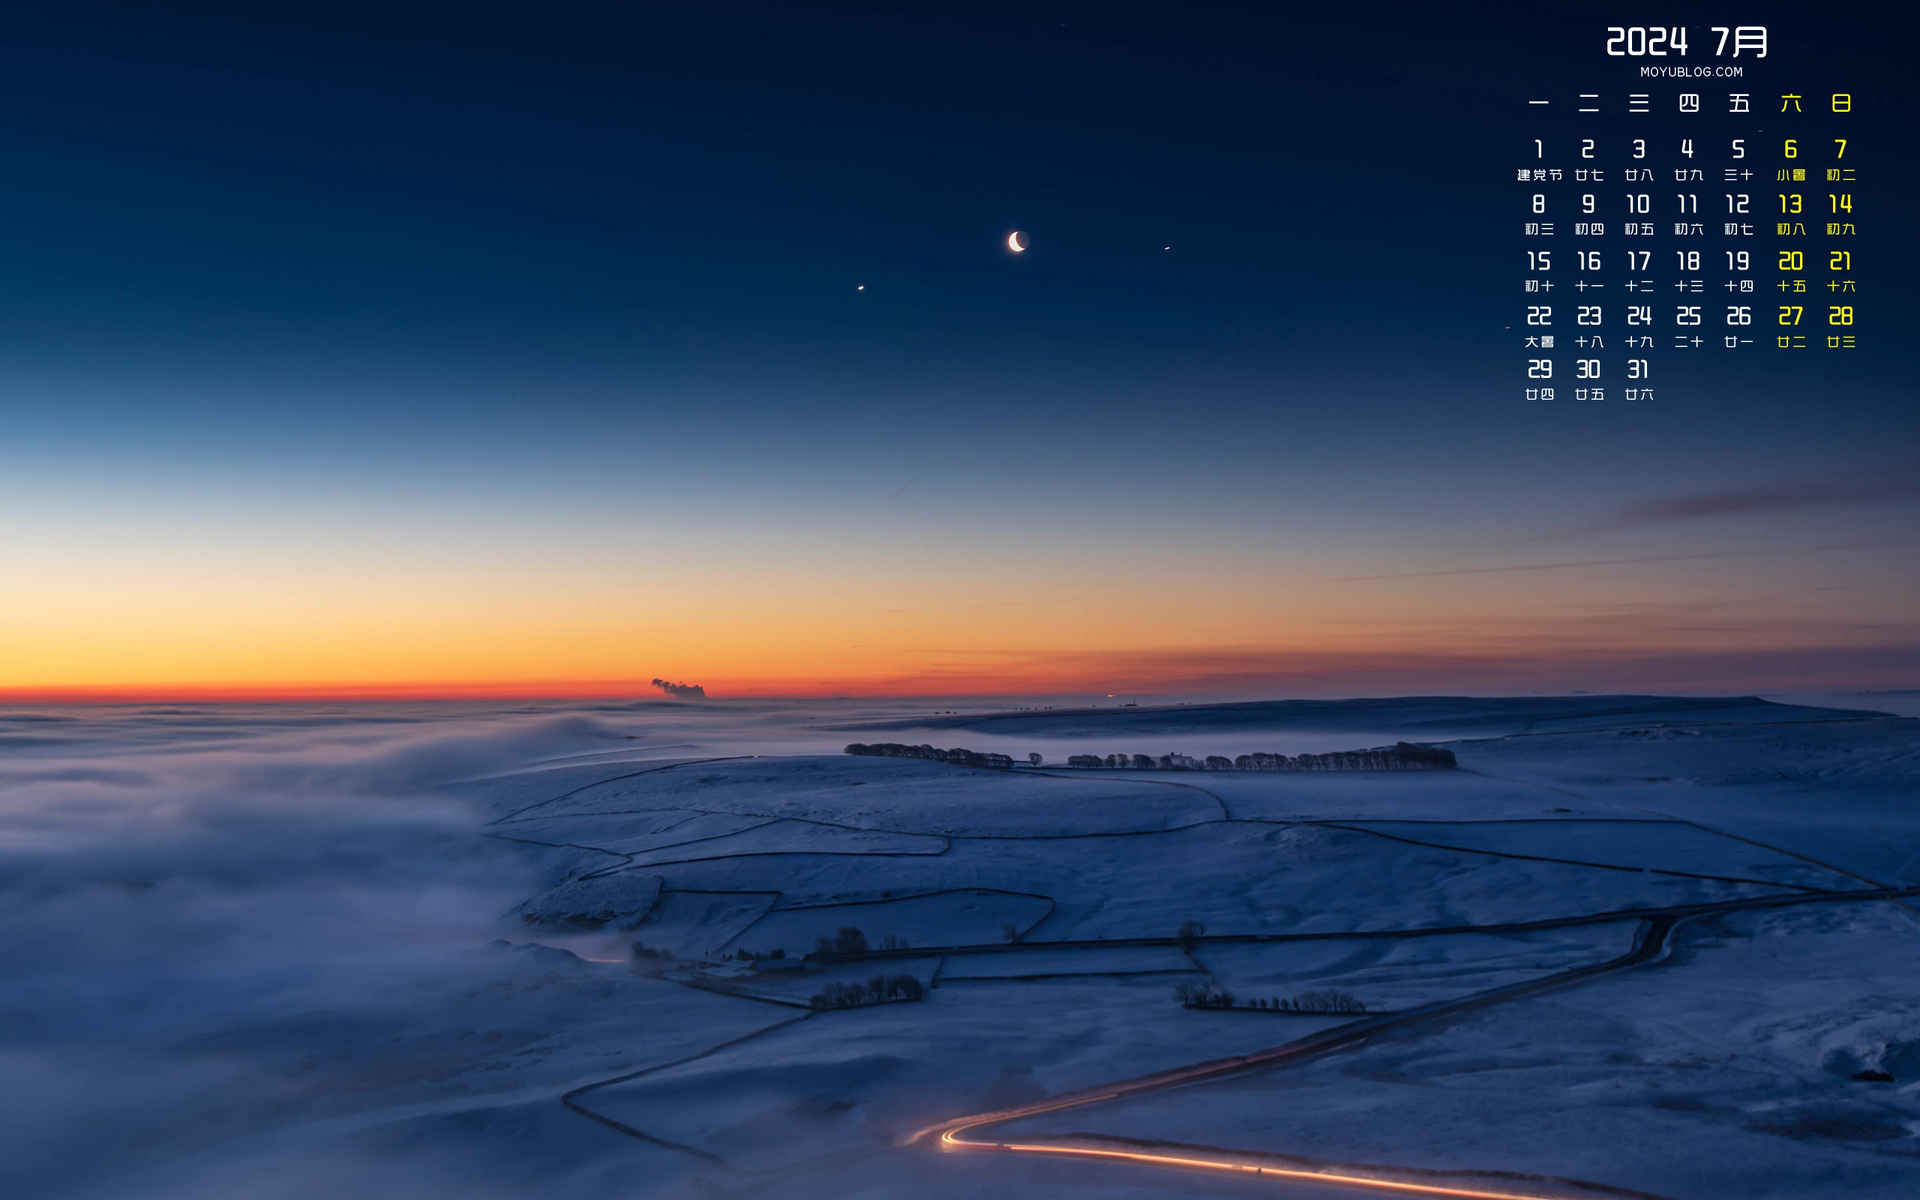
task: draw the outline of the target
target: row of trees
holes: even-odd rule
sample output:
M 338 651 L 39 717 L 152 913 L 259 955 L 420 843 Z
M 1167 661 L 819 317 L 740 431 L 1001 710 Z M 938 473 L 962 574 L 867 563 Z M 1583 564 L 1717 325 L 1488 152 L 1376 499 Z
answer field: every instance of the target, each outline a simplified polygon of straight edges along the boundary
M 831 983 L 809 999 L 809 1006 L 816 1011 L 850 1008 L 890 1002 L 919 1001 L 924 998 L 925 989 L 916 976 L 905 974 L 883 976 L 875 975 L 864 984 Z
M 674 957 L 671 952 L 663 948 L 650 947 L 637 939 L 630 944 L 630 970 L 642 974 L 658 976 L 664 973 L 667 965 Z
M 941 749 L 925 744 L 915 746 L 896 743 L 863 744 L 855 743 L 846 746 L 844 753 L 850 755 L 912 758 L 931 760 L 972 767 L 1003 770 L 1011 769 L 1014 761 L 1009 755 L 994 753 L 981 753 L 962 748 Z M 1030 755 L 1029 760 L 1037 765 L 1038 755 Z
M 834 936 L 822 936 L 816 939 L 814 956 L 821 958 L 838 958 L 855 956 L 871 952 L 876 949 L 883 951 L 894 951 L 910 949 L 909 943 L 902 938 L 889 934 L 882 937 L 877 947 L 871 945 L 861 929 L 849 926 L 840 928 Z
M 1067 760 L 1070 767 L 1093 769 L 1251 771 L 1274 772 L 1419 770 L 1455 768 L 1458 764 L 1453 752 L 1444 748 L 1400 742 L 1394 746 L 1323 754 L 1288 755 L 1259 753 L 1241 755 L 1233 759 L 1214 754 L 1201 759 L 1179 754 L 1169 754 L 1156 757 L 1142 754 L 1074 755 Z
M 783 960 L 786 956 L 784 948 L 777 947 L 769 952 L 758 952 L 742 947 L 735 950 L 732 956 L 737 960 L 751 962 L 769 960 Z
M 1240 1009 L 1266 1011 L 1325 1014 L 1353 1014 L 1366 1012 L 1366 1005 L 1351 994 L 1337 989 L 1310 990 L 1287 998 L 1262 998 L 1240 1001 L 1230 991 L 1201 983 L 1183 983 L 1174 988 L 1174 995 L 1183 1007 L 1201 1009 Z

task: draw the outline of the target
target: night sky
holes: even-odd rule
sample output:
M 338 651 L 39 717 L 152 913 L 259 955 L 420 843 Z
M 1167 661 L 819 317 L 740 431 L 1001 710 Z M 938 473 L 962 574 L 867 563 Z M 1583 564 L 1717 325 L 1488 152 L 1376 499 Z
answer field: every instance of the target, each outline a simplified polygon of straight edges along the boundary
M 0 44 L 0 689 L 13 695 L 618 694 L 665 675 L 724 696 L 905 693 L 1248 696 L 1403 692 L 1920 686 L 1913 196 L 1912 20 L 1887 5 L 1666 5 L 1660 20 L 1705 26 L 1768 23 L 1774 47 L 1752 91 L 1850 89 L 1859 104 L 1861 351 L 1695 367 L 1661 354 L 1657 404 L 1524 401 L 1522 200 L 1511 169 L 1531 159 L 1530 90 L 1596 80 L 1625 91 L 1630 65 L 1603 55 L 1604 26 L 1652 16 L 1578 4 L 1206 5 L 77 5 L 15 11 Z

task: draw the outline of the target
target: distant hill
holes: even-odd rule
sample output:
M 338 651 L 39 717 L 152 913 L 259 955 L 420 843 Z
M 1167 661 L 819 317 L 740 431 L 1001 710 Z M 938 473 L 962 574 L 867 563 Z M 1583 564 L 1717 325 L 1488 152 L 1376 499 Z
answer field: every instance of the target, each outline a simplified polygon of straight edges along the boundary
M 1413 740 L 1503 736 L 1517 733 L 1677 724 L 1774 723 L 1888 718 L 1891 714 L 1869 710 L 1839 709 L 1776 703 L 1753 697 L 1691 697 L 1616 695 L 1546 697 L 1489 697 L 1433 696 L 1338 700 L 1286 700 L 1145 707 L 1107 707 L 931 716 L 840 726 L 844 730 L 973 730 L 992 734 L 1052 737 L 1142 735 L 1245 731 L 1392 733 Z

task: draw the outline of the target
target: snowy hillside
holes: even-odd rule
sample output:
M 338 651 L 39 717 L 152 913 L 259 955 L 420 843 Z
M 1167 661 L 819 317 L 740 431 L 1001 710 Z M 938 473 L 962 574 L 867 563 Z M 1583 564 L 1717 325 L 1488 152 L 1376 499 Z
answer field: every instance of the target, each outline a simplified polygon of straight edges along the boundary
M 38 1195 L 238 1195 L 270 1169 L 283 1194 L 948 1196 L 1065 1194 L 1192 1195 L 1197 1172 L 1219 1172 L 1216 1194 L 1319 1194 L 1303 1174 L 1488 1195 L 1910 1196 L 1920 1185 L 1920 722 L 1865 712 L 1737 700 L 1578 697 L 1213 706 L 952 717 L 940 744 L 1033 745 L 1044 761 L 1007 770 L 837 753 L 846 728 L 926 728 L 920 717 L 720 704 L 396 717 L 387 729 L 200 713 L 196 728 L 227 723 L 206 748 L 151 750 L 157 715 L 130 731 L 90 717 L 14 757 L 15 825 L 43 829 L 13 892 L 19 974 L 2 988 L 18 1094 L 39 1096 L 8 1170 Z M 1381 742 L 1444 743 L 1455 770 L 1322 772 L 1071 770 L 1062 751 L 1168 753 L 1200 744 L 1327 753 Z M 191 819 L 143 849 L 78 816 L 114 796 L 144 815 L 164 792 Z M 95 1093 L 130 1149 L 64 1176 L 56 1160 Z M 116 922 L 145 928 L 145 945 L 193 944 L 167 959 L 58 932 Z

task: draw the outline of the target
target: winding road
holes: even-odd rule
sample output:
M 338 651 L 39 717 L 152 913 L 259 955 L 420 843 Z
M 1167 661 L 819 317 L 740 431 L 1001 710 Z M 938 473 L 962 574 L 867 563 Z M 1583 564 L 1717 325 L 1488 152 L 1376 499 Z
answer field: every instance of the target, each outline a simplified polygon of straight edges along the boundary
M 1669 951 L 1672 931 L 1690 919 L 1739 911 L 1825 903 L 1903 902 L 1920 895 L 1920 887 L 1890 887 L 1797 853 L 1687 821 L 1678 822 L 1808 862 L 1871 887 L 1832 891 L 1793 883 L 1664 870 L 1651 872 L 1728 883 L 1797 889 L 1786 893 L 1667 907 L 1593 912 L 1543 920 L 1476 926 L 1307 934 L 1200 936 L 1199 943 L 1417 937 L 1459 933 L 1513 933 L 1634 919 L 1641 922 L 1631 949 L 1613 959 L 1410 1009 L 1372 1015 L 1262 1051 L 1203 1061 L 1047 1098 L 1025 1105 L 955 1117 L 916 1130 L 898 1145 L 965 1153 L 1030 1155 L 1199 1171 L 1291 1185 L 1339 1186 L 1388 1194 L 1475 1198 L 1479 1200 L 1566 1200 L 1579 1195 L 1665 1200 L 1659 1196 L 1588 1181 L 1490 1170 L 1442 1171 L 1396 1166 L 1320 1163 L 1290 1155 L 1085 1133 L 1011 1136 L 999 1132 L 1016 1121 L 1222 1080 L 1355 1047 L 1378 1036 L 1596 978 L 1662 959 Z M 699 1148 L 661 1139 L 597 1113 L 582 1102 L 590 1092 L 681 1063 L 671 1063 L 577 1088 L 562 1099 L 568 1108 L 624 1134 L 696 1157 L 732 1173 L 751 1190 L 774 1185 L 818 1163 L 768 1171 L 743 1170 Z M 937 955 L 1004 954 L 1008 951 L 1182 944 L 1181 938 L 1149 937 L 920 947 L 847 956 L 851 962 Z M 1259 822 L 1320 825 L 1443 849 L 1614 870 L 1647 868 L 1448 846 L 1334 822 Z M 807 1018 L 795 1017 L 692 1057 L 701 1058 Z M 505 822 L 553 801 L 546 801 L 508 815 Z M 1221 822 L 1236 823 L 1223 802 L 1222 810 Z M 1633 810 L 1674 822 L 1670 815 Z M 877 1147 L 862 1153 L 894 1153 Z
M 1542 1178 L 1552 1191 L 1496 1190 L 1408 1178 L 1422 1173 L 1394 1169 L 1308 1168 L 1279 1156 L 1085 1135 L 1004 1139 L 992 1135 L 991 1129 L 1023 1119 L 1222 1079 L 1252 1071 L 1307 1059 L 1356 1045 L 1380 1034 L 1565 986 L 1656 960 L 1667 952 L 1669 935 L 1681 921 L 1710 914 L 1811 903 L 1889 901 L 1920 894 L 1920 888 L 1881 888 L 1853 892 L 1765 897 L 1691 906 L 1690 910 L 1649 915 L 1628 952 L 1608 961 L 1404 1011 L 1351 1022 L 1264 1051 L 1198 1063 L 1044 1099 L 1031 1104 L 956 1118 L 920 1129 L 906 1139 L 910 1143 L 932 1142 L 942 1149 L 1092 1159 L 1214 1171 L 1281 1181 L 1347 1185 L 1391 1193 L 1503 1200 L 1560 1200 L 1575 1193 L 1644 1197 L 1651 1195 L 1579 1180 Z
M 1389 1194 L 1467 1198 L 1471 1200 L 1569 1200 L 1577 1196 L 1610 1196 L 1644 1200 L 1668 1200 L 1663 1196 L 1589 1181 L 1500 1171 L 1443 1171 L 1391 1166 L 1318 1163 L 1297 1156 L 1092 1134 L 1003 1138 L 992 1131 L 1018 1120 L 1212 1082 L 1309 1059 L 1361 1044 L 1376 1036 L 1577 983 L 1658 960 L 1669 952 L 1671 932 L 1686 920 L 1723 913 L 1810 904 L 1897 901 L 1920 895 L 1920 886 L 1744 898 L 1643 913 L 1633 947 L 1613 959 L 1406 1010 L 1366 1017 L 1262 1051 L 1195 1063 L 1050 1097 L 1030 1104 L 951 1118 L 917 1130 L 902 1140 L 900 1146 L 930 1146 L 945 1151 L 1033 1155 L 1213 1172 L 1277 1183 L 1344 1186 Z M 561 1099 L 568 1109 L 628 1136 L 686 1153 L 740 1176 L 759 1176 L 763 1185 L 791 1177 L 791 1170 L 744 1171 L 701 1149 L 657 1137 L 591 1110 L 582 1100 L 593 1091 L 709 1056 L 807 1019 L 803 1016 L 783 1021 L 686 1058 L 576 1088 Z M 1511 1179 L 1518 1187 L 1494 1186 Z

